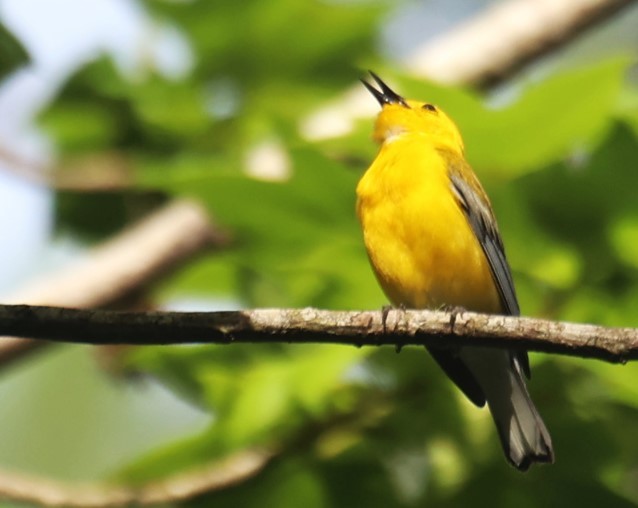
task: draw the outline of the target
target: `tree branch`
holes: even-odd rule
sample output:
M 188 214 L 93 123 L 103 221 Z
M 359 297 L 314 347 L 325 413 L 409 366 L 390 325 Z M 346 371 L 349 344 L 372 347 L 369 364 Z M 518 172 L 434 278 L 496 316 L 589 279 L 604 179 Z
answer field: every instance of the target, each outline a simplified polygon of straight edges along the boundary
M 128 485 L 124 483 L 98 484 L 73 484 L 0 470 L 0 498 L 49 507 L 80 508 L 112 508 L 172 504 L 189 500 L 195 497 L 226 490 L 242 484 L 259 474 L 275 461 L 286 454 L 313 448 L 314 443 L 324 435 L 342 427 L 352 430 L 355 426 L 368 427 L 378 418 L 379 404 L 386 404 L 388 395 L 376 393 L 371 397 L 361 397 L 355 407 L 345 412 L 339 411 L 320 421 L 312 419 L 283 441 L 249 448 L 235 452 L 226 457 L 214 459 L 198 467 L 178 472 L 163 478 L 136 485 Z
M 550 0 L 512 0 L 496 4 L 474 18 L 424 45 L 406 59 L 406 67 L 416 75 L 428 78 L 441 83 L 482 86 L 491 85 L 503 80 L 528 63 L 571 41 L 589 27 L 599 24 L 634 2 L 630 0 L 572 0 L 565 2 Z
M 620 362 L 638 358 L 638 329 L 616 328 L 466 312 L 419 311 L 394 309 L 385 314 L 381 311 L 330 311 L 314 309 L 265 309 L 206 313 L 150 312 L 143 313 L 19 305 L 0 305 L 0 334 L 28 336 L 38 340 L 91 344 L 128 344 L 133 345 L 267 343 L 278 342 L 336 344 L 357 346 L 372 345 L 457 347 L 463 345 L 519 348 Z M 279 447 L 245 450 L 197 470 L 190 471 L 136 487 L 121 485 L 71 485 L 0 471 L 0 497 L 48 506 L 99 508 L 154 504 L 181 501 L 239 484 L 258 474 L 286 450 Z M 311 438 L 327 426 L 323 425 L 309 434 Z M 341 421 L 337 418 L 326 425 L 336 425 Z M 351 415 L 361 415 L 361 407 Z
M 523 349 L 598 359 L 621 363 L 638 358 L 638 329 L 605 327 L 593 325 L 558 322 L 540 319 L 461 312 L 448 312 L 419 310 L 390 310 L 384 320 L 382 311 L 332 311 L 313 309 L 266 309 L 219 312 L 127 312 L 16 305 L 0 305 L 0 334 L 60 342 L 94 344 L 158 345 L 204 343 L 217 344 L 246 343 L 310 343 L 373 346 L 392 345 L 398 348 L 409 345 L 455 347 L 468 345 Z
M 200 469 L 177 474 L 162 480 L 148 483 L 138 487 L 129 487 L 121 485 L 73 485 L 42 478 L 37 478 L 0 470 L 0 497 L 7 499 L 50 507 L 81 508 L 110 508 L 172 503 L 187 500 L 196 496 L 226 489 L 241 483 L 255 476 L 267 466 L 279 453 L 265 449 L 254 449 L 241 451 L 220 461 L 216 461 Z
M 206 249 L 221 246 L 228 242 L 227 236 L 214 225 L 200 205 L 189 200 L 177 200 L 160 209 L 110 240 L 93 249 L 83 260 L 44 278 L 38 280 L 17 293 L 3 299 L 3 303 L 17 303 L 55 305 L 71 307 L 94 307 L 112 304 L 140 289 Z M 46 343 L 4 338 L 0 337 L 0 365 L 8 363 L 45 346 Z

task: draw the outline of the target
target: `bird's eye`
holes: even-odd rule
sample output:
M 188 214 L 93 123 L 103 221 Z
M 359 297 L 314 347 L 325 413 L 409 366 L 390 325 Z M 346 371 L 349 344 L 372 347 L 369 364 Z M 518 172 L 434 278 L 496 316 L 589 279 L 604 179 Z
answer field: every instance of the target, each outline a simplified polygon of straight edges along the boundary
M 423 105 L 422 108 L 423 109 L 433 112 L 436 112 L 436 108 L 434 105 L 427 103 Z

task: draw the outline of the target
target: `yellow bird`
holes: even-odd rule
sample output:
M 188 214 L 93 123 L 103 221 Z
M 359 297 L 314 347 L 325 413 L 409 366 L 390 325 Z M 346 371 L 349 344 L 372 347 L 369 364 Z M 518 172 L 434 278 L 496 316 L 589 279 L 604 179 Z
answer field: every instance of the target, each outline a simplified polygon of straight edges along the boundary
M 520 315 L 519 307 L 508 262 L 489 199 L 465 158 L 463 141 L 456 125 L 442 110 L 431 104 L 402 98 L 371 72 L 379 88 L 361 80 L 382 107 L 375 124 L 373 137 L 381 146 L 375 159 L 357 185 L 357 210 L 369 259 L 380 285 L 393 304 L 407 308 L 437 308 L 456 306 L 474 311 L 499 314 Z M 526 351 L 471 347 L 464 347 L 454 350 L 429 347 L 429 351 L 440 366 L 474 404 L 481 407 L 487 402 L 494 420 L 506 457 L 513 466 L 525 472 L 535 462 L 554 462 L 553 450 L 550 436 L 528 393 L 524 379 L 531 374 Z

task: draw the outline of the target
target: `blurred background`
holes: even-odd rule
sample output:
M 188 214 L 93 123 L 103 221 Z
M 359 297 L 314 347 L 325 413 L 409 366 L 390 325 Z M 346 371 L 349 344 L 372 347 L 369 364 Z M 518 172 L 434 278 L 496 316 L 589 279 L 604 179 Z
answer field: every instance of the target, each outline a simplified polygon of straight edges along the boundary
M 292 1 L 0 0 L 0 293 L 2 301 L 113 308 L 198 310 L 313 306 L 330 309 L 380 309 L 386 302 L 368 265 L 354 211 L 354 187 L 377 150 L 369 137 L 378 105 L 357 82 L 370 67 L 404 96 L 435 102 L 451 114 L 464 134 L 468 157 L 492 198 L 525 315 L 615 326 L 638 326 L 638 30 L 638 6 L 596 14 L 587 30 L 520 64 L 469 76 L 443 74 L 432 67 L 432 55 L 446 57 L 454 70 L 472 62 L 484 67 L 497 60 L 510 32 L 523 33 L 531 16 L 512 9 L 511 23 L 494 24 L 493 10 L 524 2 L 336 0 Z M 82 506 L 72 486 L 105 482 L 139 486 L 212 467 L 231 477 L 164 506 L 395 507 L 432 506 L 544 506 L 570 503 L 582 506 L 634 506 L 638 504 L 638 366 L 535 354 L 529 387 L 553 437 L 557 463 L 521 474 L 505 463 L 488 411 L 475 409 L 445 377 L 421 348 L 356 348 L 303 345 L 210 347 L 98 348 L 68 345 L 24 350 L 19 357 L 0 354 L 0 491 L 9 478 L 46 478 L 68 486 L 69 499 Z M 130 227 L 145 229 L 144 217 L 173 212 L 177 201 L 205 226 L 160 226 L 158 237 L 169 246 L 165 253 L 144 236 L 121 236 Z M 503 34 L 503 43 L 477 56 L 465 29 L 477 20 L 491 20 L 490 33 Z M 220 459 L 254 451 L 256 463 L 243 477 Z M 468 37 L 460 52 L 447 52 L 450 33 Z M 104 265 L 114 241 L 130 254 Z

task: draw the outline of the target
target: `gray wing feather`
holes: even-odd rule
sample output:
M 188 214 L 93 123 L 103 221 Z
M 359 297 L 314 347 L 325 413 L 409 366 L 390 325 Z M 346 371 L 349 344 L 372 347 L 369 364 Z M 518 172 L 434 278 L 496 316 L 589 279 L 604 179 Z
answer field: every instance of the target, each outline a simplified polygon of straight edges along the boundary
M 516 295 L 510 268 L 506 258 L 504 247 L 489 203 L 485 203 L 483 199 L 460 177 L 458 172 L 452 171 L 449 174 L 453 190 L 465 215 L 485 254 L 489 264 L 506 314 L 520 316 L 520 309 Z M 515 368 L 520 371 L 522 370 L 529 379 L 531 375 L 527 353 L 517 351 L 511 356 Z
M 505 312 L 510 315 L 520 315 L 520 310 L 515 291 L 511 272 L 504 251 L 504 247 L 491 210 L 466 182 L 456 175 L 451 173 L 450 177 L 454 194 L 456 195 L 465 215 L 485 254 L 489 264 L 498 289 Z

